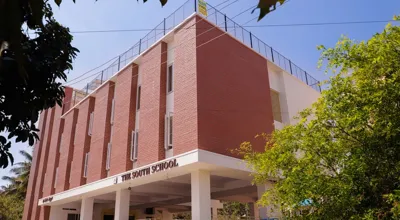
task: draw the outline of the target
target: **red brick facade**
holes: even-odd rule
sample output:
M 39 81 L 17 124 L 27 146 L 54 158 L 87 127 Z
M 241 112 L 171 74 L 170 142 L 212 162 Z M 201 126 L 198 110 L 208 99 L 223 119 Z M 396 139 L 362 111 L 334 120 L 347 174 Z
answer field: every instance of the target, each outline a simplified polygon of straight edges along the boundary
M 165 158 L 164 141 L 164 126 L 165 108 L 166 90 L 165 86 L 166 72 L 166 55 L 167 45 L 163 42 L 150 49 L 147 53 L 143 55 L 143 64 L 140 69 L 142 77 L 141 88 L 141 98 L 140 117 L 146 120 L 140 120 L 140 126 L 139 134 L 140 136 L 138 144 L 138 166 L 141 166 L 161 160 Z M 163 109 L 159 108 L 163 105 Z
M 132 65 L 121 72 L 118 76 L 115 85 L 115 109 L 113 129 L 111 160 L 110 175 L 117 174 L 132 169 L 133 163 L 130 159 L 131 133 L 134 130 L 136 111 L 137 84 L 138 80 L 138 65 Z
M 164 159 L 166 155 L 164 146 L 165 140 L 165 120 L 167 101 L 167 61 L 173 62 L 173 155 L 177 155 L 196 149 L 201 149 L 225 155 L 233 156 L 230 150 L 236 148 L 244 141 L 253 139 L 255 135 L 263 132 L 270 133 L 273 129 L 273 123 L 268 73 L 266 60 L 250 49 L 228 35 L 223 36 L 208 43 L 212 39 L 224 33 L 217 29 L 202 33 L 212 25 L 198 17 L 193 17 L 174 32 L 173 38 L 158 43 L 143 53 L 139 61 L 128 66 L 75 106 L 71 105 L 73 93 L 71 88 L 67 88 L 64 108 L 57 107 L 44 111 L 41 115 L 39 124 L 41 141 L 36 143 L 24 213 L 24 220 L 33 219 L 48 219 L 49 208 L 37 208 L 37 202 L 41 198 L 102 179 L 107 177 L 107 147 L 110 142 L 111 147 L 109 176 L 132 169 L 134 163 L 130 160 L 131 148 L 131 136 L 138 115 L 139 134 L 137 166 L 141 166 Z M 138 84 L 138 73 L 141 78 L 140 111 L 136 111 Z M 86 179 L 83 174 L 86 152 L 89 153 Z M 88 134 L 90 115 L 94 111 L 92 133 Z M 168 45 L 173 40 L 175 44 L 174 52 L 168 53 Z M 255 143 L 255 150 L 263 150 L 261 142 Z M 166 56 L 172 53 L 173 57 Z M 114 98 L 114 111 L 112 108 Z
M 96 93 L 95 105 L 94 110 L 94 118 L 93 129 L 90 146 L 90 153 L 88 165 L 88 170 L 87 183 L 93 182 L 101 179 L 106 177 L 106 164 L 107 146 L 110 141 L 111 127 L 111 109 L 112 101 L 114 94 L 115 84 L 112 82 L 108 82 L 98 89 Z
M 76 125 L 75 138 L 74 150 L 73 155 L 73 160 L 71 165 L 70 188 L 78 187 L 86 183 L 86 178 L 83 177 L 84 165 L 85 155 L 88 151 L 89 153 L 91 136 L 88 135 L 90 113 L 94 111 L 94 97 L 90 97 L 85 100 L 78 106 L 79 112 Z

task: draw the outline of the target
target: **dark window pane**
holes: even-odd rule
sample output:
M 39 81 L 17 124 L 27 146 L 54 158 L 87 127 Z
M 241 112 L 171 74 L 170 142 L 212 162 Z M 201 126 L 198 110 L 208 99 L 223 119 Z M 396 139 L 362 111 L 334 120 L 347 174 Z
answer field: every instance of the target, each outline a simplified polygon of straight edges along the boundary
M 168 67 L 168 74 L 167 79 L 168 77 L 167 81 L 168 79 L 167 84 L 167 91 L 169 92 L 173 91 L 173 67 L 172 65 Z
M 141 92 L 141 86 L 138 87 L 137 102 L 137 110 L 141 109 L 140 108 L 140 104 Z

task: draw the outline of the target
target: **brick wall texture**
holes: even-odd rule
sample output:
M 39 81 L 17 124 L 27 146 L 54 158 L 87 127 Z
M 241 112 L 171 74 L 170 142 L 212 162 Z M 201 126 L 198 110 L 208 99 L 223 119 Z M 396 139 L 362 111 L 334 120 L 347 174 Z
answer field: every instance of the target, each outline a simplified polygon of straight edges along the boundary
M 86 181 L 88 183 L 96 181 L 106 177 L 106 164 L 107 146 L 110 141 L 111 125 L 110 121 L 111 117 L 111 105 L 114 94 L 115 84 L 112 82 L 108 82 L 98 89 L 95 95 L 96 95 L 94 110 L 94 117 L 93 130 L 91 138 L 90 148 L 89 153 L 90 151 L 88 166 L 88 175 Z
M 75 106 L 70 105 L 74 93 L 71 88 L 67 88 L 64 108 L 56 107 L 42 112 L 39 123 L 40 133 L 40 141 L 36 142 L 24 213 L 24 220 L 33 219 L 48 219 L 50 207 L 37 207 L 37 202 L 41 198 L 86 184 L 132 169 L 134 164 L 130 159 L 131 149 L 131 133 L 135 128 L 136 114 L 139 114 L 139 128 L 138 159 L 134 166 L 138 167 L 165 159 L 164 139 L 165 130 L 167 67 L 168 41 L 173 40 L 176 46 L 173 53 L 174 77 L 173 86 L 174 90 L 173 111 L 173 154 L 178 155 L 196 149 L 201 149 L 225 155 L 238 157 L 230 152 L 244 141 L 253 141 L 256 152 L 264 150 L 262 140 L 254 140 L 255 135 L 262 133 L 270 133 L 273 129 L 273 122 L 267 62 L 264 58 L 217 28 L 210 30 L 212 25 L 196 15 L 174 31 L 174 37 L 165 42 L 159 42 L 144 52 L 138 62 L 126 67 L 115 76 L 96 90 L 96 92 Z M 141 77 L 141 109 L 136 112 L 138 82 L 138 73 Z M 107 147 L 111 141 L 110 171 L 106 171 Z M 83 177 L 85 156 L 89 151 L 89 156 L 87 177 Z M 90 112 L 94 112 L 92 135 L 88 135 Z M 113 119 L 111 123 L 113 98 L 115 103 Z

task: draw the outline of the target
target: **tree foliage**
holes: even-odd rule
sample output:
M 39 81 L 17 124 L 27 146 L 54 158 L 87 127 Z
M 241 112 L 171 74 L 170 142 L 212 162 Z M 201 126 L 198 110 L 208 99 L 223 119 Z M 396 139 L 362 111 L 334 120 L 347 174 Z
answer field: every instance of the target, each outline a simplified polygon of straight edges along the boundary
M 24 200 L 23 200 L 16 195 L 10 194 L 12 195 L 1 195 L 0 198 L 0 219 L 5 220 L 18 220 L 22 219 L 23 212 L 24 206 Z
M 343 36 L 334 48 L 318 47 L 322 51 L 321 62 L 328 72 L 334 72 L 329 81 L 329 88 L 322 92 L 321 98 L 309 109 L 302 111 L 299 115 L 297 124 L 287 126 L 271 135 L 263 135 L 266 139 L 266 151 L 261 153 L 251 152 L 251 143 L 246 142 L 241 145 L 240 151 L 255 171 L 255 182 L 263 183 L 272 178 L 277 181 L 274 188 L 265 193 L 260 202 L 265 205 L 273 204 L 289 218 L 298 219 L 399 219 L 400 185 L 400 44 L 400 27 L 388 24 L 382 33 L 377 33 L 369 41 L 357 42 Z
M 16 142 L 28 142 L 30 146 L 39 138 L 37 134 L 38 130 L 35 125 L 38 120 L 39 112 L 57 104 L 61 105 L 64 93 L 61 81 L 66 79 L 65 71 L 72 70 L 72 61 L 75 57 L 78 50 L 71 46 L 72 37 L 68 29 L 59 24 L 53 17 L 52 10 L 47 1 L 0 0 L 0 119 L 0 131 L 7 132 L 8 136 L 0 135 L 0 168 L 8 167 L 9 161 L 13 163 L 13 158 L 9 150 L 11 146 L 10 138 L 15 138 Z M 35 34 L 27 34 L 33 30 Z
M 24 161 L 13 165 L 15 166 L 9 171 L 14 175 L 10 176 L 3 176 L 2 179 L 8 181 L 8 185 L 4 186 L 1 186 L 0 195 L 0 219 L 5 220 L 18 220 L 22 219 L 24 205 L 24 201 L 26 194 L 32 159 L 31 154 L 25 151 L 21 150 L 20 153 L 24 158 Z
M 20 199 L 24 199 L 26 195 L 32 160 L 32 155 L 29 153 L 21 149 L 20 153 L 24 159 L 24 160 L 25 161 L 16 163 L 12 169 L 10 169 L 10 174 L 11 172 L 12 176 L 4 176 L 3 175 L 2 180 L 8 181 L 8 185 L 4 186 L 1 186 L 1 194 L 4 195 L 11 195 L 9 194 L 18 195 Z

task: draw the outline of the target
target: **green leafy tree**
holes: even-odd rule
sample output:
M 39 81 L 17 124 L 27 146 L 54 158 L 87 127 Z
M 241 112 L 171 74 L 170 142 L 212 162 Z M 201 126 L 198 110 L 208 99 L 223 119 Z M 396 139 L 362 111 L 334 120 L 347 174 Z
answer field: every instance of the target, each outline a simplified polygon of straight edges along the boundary
M 368 41 L 357 42 L 344 37 L 332 48 L 319 47 L 322 52 L 320 64 L 326 67 L 326 72 L 333 72 L 329 82 L 329 88 L 322 92 L 321 98 L 309 109 L 302 111 L 299 115 L 297 124 L 287 126 L 271 135 L 263 135 L 266 140 L 266 151 L 261 153 L 252 152 L 251 143 L 247 142 L 241 145 L 240 151 L 255 171 L 255 182 L 264 183 L 271 179 L 276 180 L 275 186 L 264 194 L 260 202 L 264 205 L 274 205 L 288 217 L 295 219 L 399 219 L 400 185 L 400 44 L 400 27 L 388 24 L 382 33 L 377 33 Z
M 242 217 L 247 218 L 249 217 L 249 208 L 248 204 L 239 202 L 231 201 L 227 201 L 223 202 L 223 208 L 217 211 L 219 216 L 218 219 L 224 220 L 225 219 L 231 220 L 234 219 L 242 219 Z
M 12 195 L 1 195 L 0 198 L 0 219 L 5 220 L 18 220 L 22 219 L 23 212 L 24 206 L 24 200 L 19 197 L 16 195 L 10 194 Z
M 29 153 L 21 149 L 20 153 L 23 157 L 25 161 L 14 164 L 14 167 L 9 171 L 14 175 L 10 176 L 4 176 L 3 175 L 2 180 L 8 181 L 8 185 L 6 186 L 2 186 L 2 194 L 15 194 L 19 195 L 22 200 L 25 197 L 27 189 L 30 172 L 31 165 L 32 161 L 32 155 Z
M 71 46 L 72 37 L 68 29 L 60 25 L 53 17 L 52 10 L 47 1 L 0 0 L 0 116 L 0 131 L 7 132 L 8 136 L 0 135 L 0 168 L 8 167 L 9 161 L 13 163 L 13 157 L 9 150 L 11 146 L 10 138 L 15 138 L 16 142 L 28 142 L 31 146 L 38 137 L 38 128 L 34 125 L 38 120 L 39 112 L 54 106 L 57 104 L 61 105 L 64 94 L 62 82 L 66 80 L 65 72 L 72 69 L 72 61 L 75 57 L 78 50 Z M 33 35 L 27 31 L 35 31 Z

